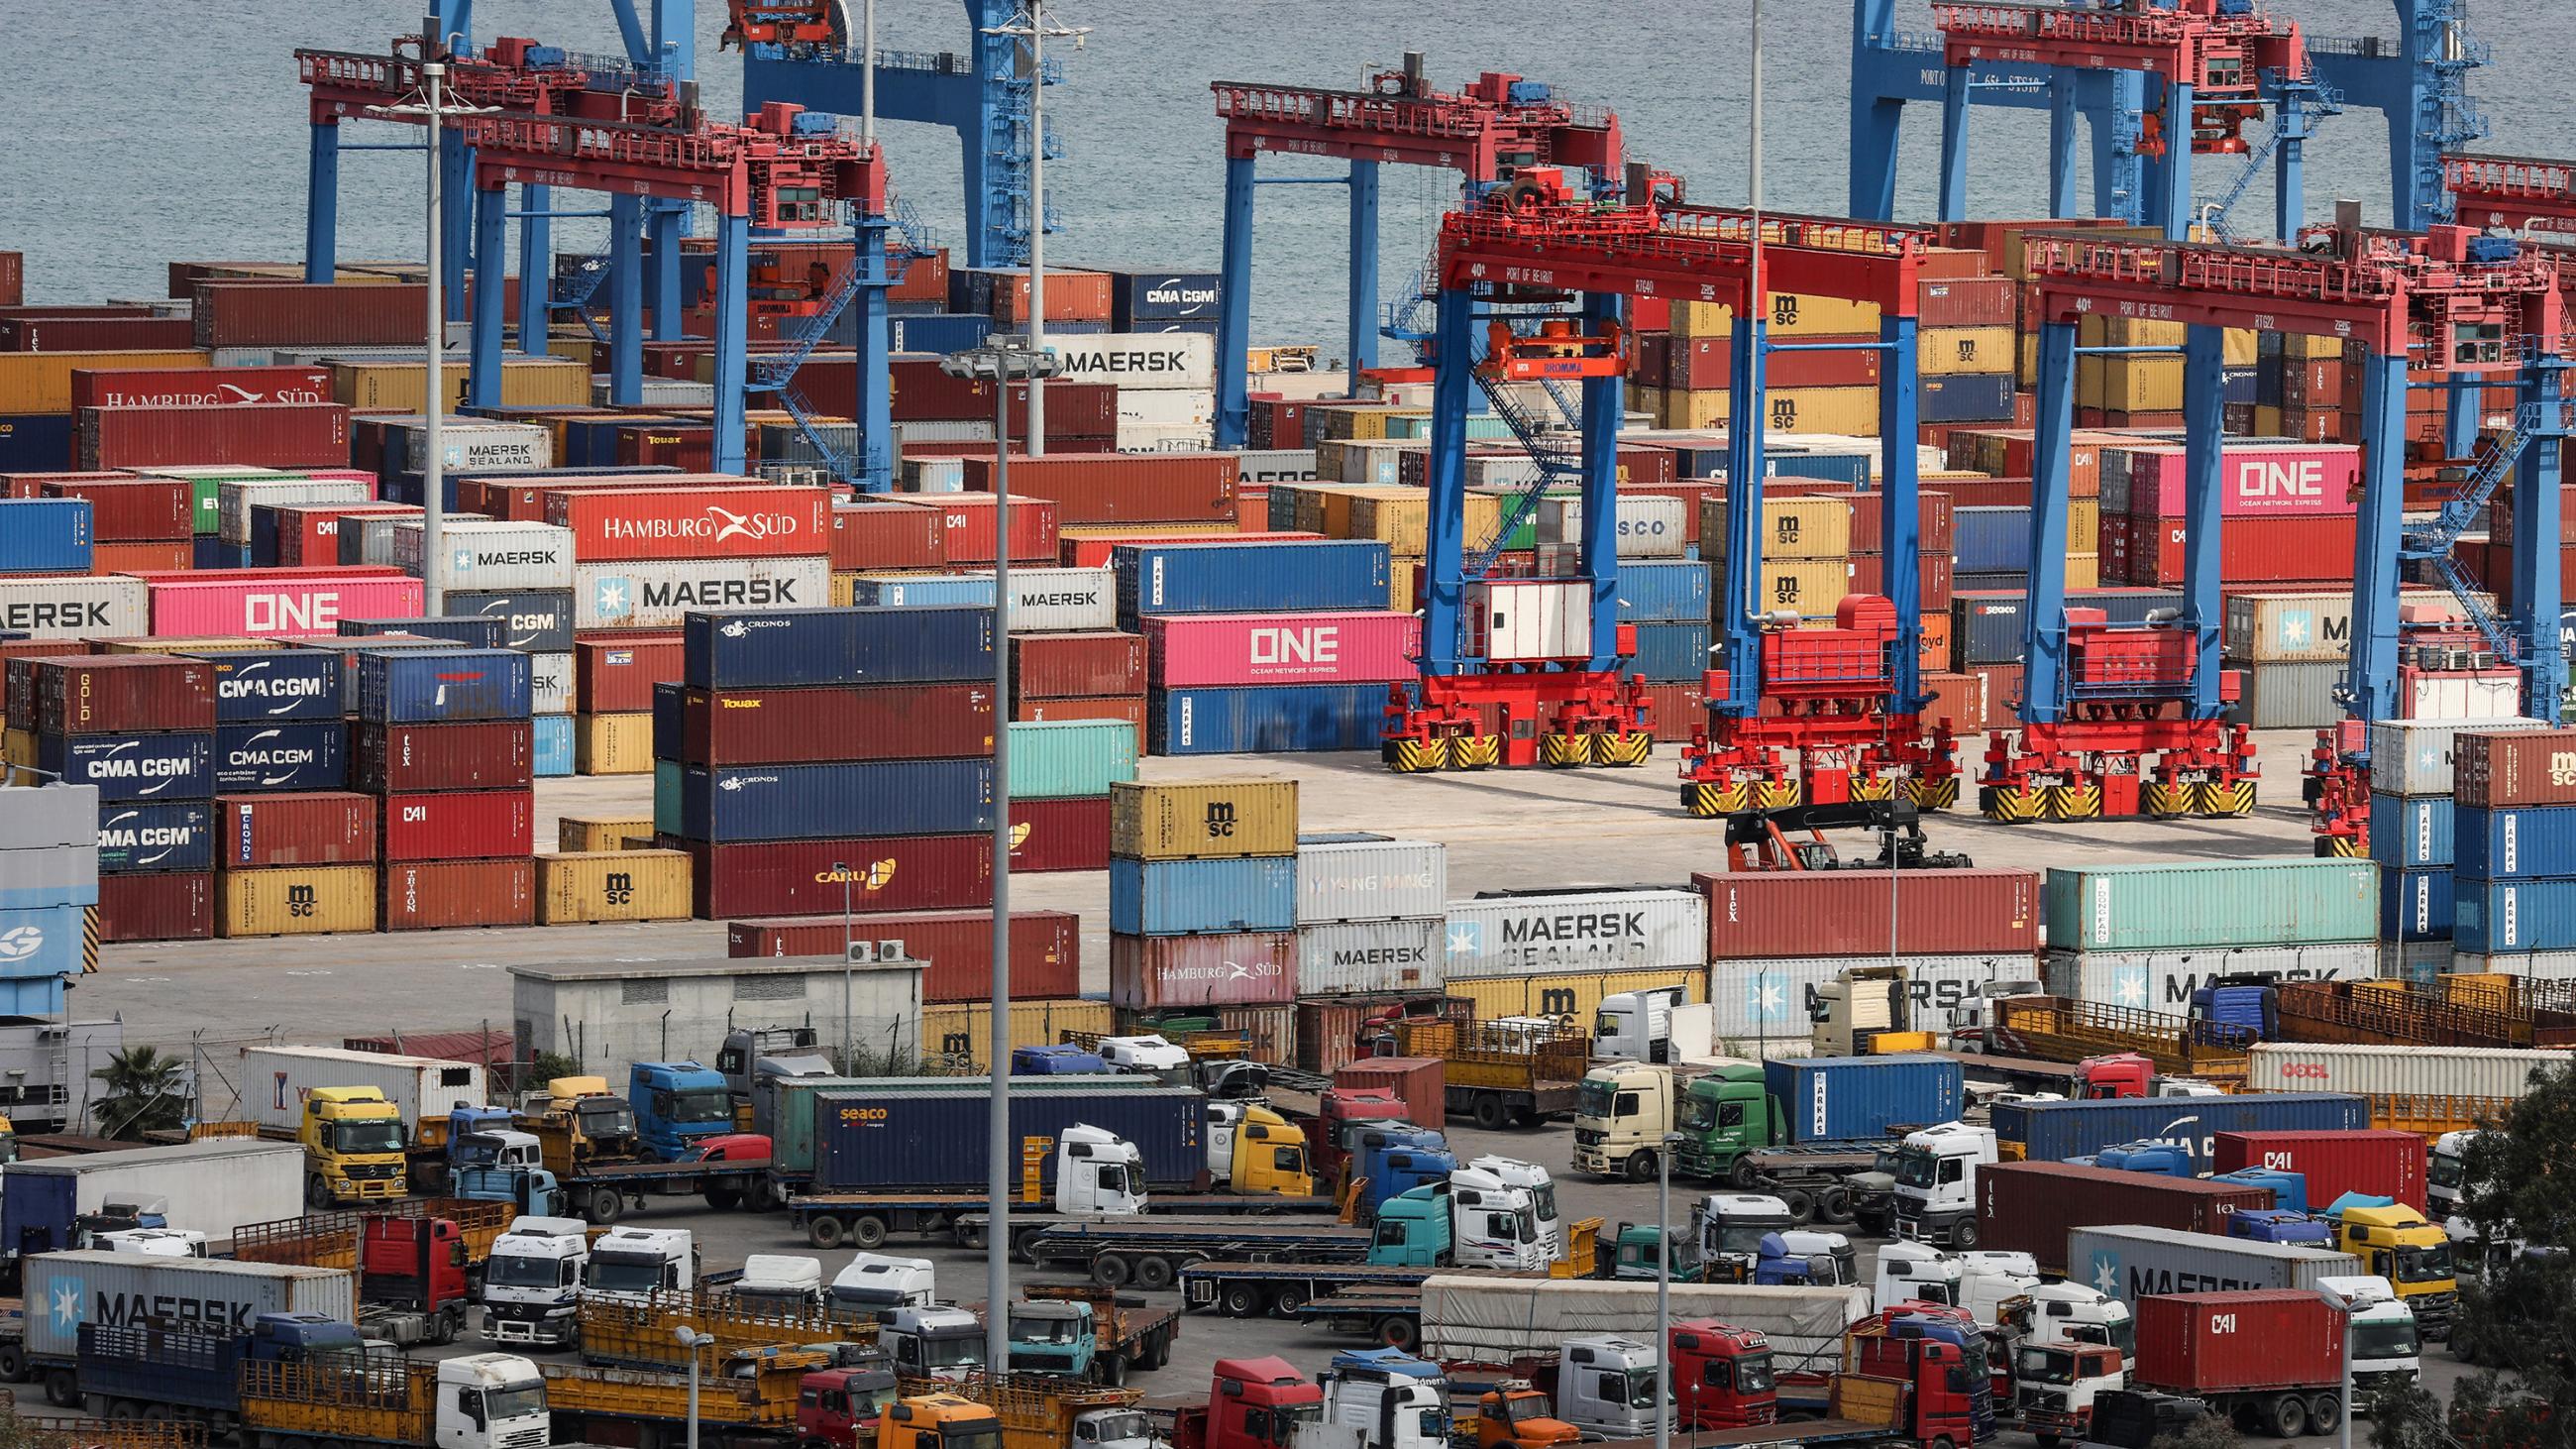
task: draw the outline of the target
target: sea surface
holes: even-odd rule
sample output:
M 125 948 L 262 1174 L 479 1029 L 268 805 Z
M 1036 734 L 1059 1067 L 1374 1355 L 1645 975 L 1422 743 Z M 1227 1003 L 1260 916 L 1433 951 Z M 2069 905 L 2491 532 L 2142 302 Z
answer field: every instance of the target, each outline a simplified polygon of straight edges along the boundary
M 1525 74 L 1619 113 L 1631 151 L 1686 176 L 1696 199 L 1739 205 L 1748 193 L 1748 0 L 1404 0 L 1051 0 L 1057 20 L 1090 29 L 1078 53 L 1054 43 L 1067 79 L 1047 99 L 1064 155 L 1047 169 L 1059 229 L 1049 237 L 1050 261 L 1214 269 L 1220 246 L 1223 155 L 1207 83 L 1218 78 L 1352 86 L 1420 49 L 1443 89 L 1488 68 Z M 291 53 L 298 46 L 374 51 L 419 22 L 420 5 L 382 0 L 206 0 L 112 6 L 92 0 L 0 0 L 0 248 L 23 250 L 31 302 L 163 296 L 169 259 L 298 259 L 302 249 L 308 126 Z M 1776 208 L 1836 214 L 1846 211 L 1850 5 L 1843 0 L 1770 0 L 1764 12 L 1766 203 Z M 2528 155 L 2576 155 L 2576 92 L 2565 66 L 2576 45 L 2576 11 L 2560 0 L 2476 0 L 2470 21 L 2493 55 L 2472 85 L 2491 132 L 2478 149 Z M 1256 241 L 1255 340 L 1338 342 L 1344 316 L 1346 203 L 1338 187 L 1263 187 Z M 418 258 L 423 171 L 416 152 L 347 155 L 339 207 L 342 259 Z M 2045 112 L 1979 109 L 1973 125 L 1972 205 L 1979 216 L 2044 215 Z M 2309 150 L 2307 198 L 2316 217 L 2345 195 L 2386 216 L 2386 127 L 2374 112 L 2329 119 Z M 1404 287 L 1430 246 L 1440 209 L 1456 199 L 1455 175 L 1392 166 L 1383 172 L 1383 287 Z M 960 239 L 958 141 L 939 127 L 886 124 L 896 184 L 946 242 Z M 473 9 L 477 39 L 525 34 L 578 50 L 619 50 L 606 0 L 484 0 Z M 880 0 L 880 44 L 892 49 L 964 49 L 965 7 L 939 0 Z M 1906 120 L 1898 215 L 1929 217 L 1938 152 L 1938 108 L 1915 106 Z M 2394 36 L 2395 7 L 2387 0 L 2274 0 L 2313 34 Z M 698 0 L 698 72 L 710 111 L 739 103 L 739 55 L 716 50 L 725 6 Z M 2241 161 L 2201 157 L 2200 192 L 2215 195 Z M 585 223 L 564 223 L 565 249 L 595 249 Z M 1292 158 L 1263 162 L 1264 175 L 1319 174 Z M 1901 23 L 1929 29 L 1928 5 L 1905 0 Z M 2268 217 L 2268 179 L 2242 205 Z

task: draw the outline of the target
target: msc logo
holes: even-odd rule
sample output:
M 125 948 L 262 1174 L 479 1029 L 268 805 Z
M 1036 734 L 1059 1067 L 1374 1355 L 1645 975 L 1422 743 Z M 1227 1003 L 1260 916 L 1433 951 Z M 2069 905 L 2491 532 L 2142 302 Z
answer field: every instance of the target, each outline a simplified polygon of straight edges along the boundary
M 606 878 L 602 896 L 607 904 L 621 906 L 630 904 L 634 897 L 634 886 L 631 872 L 610 872 Z
M 1205 816 L 1205 832 L 1210 839 L 1232 838 L 1235 834 L 1237 822 L 1237 808 L 1230 802 L 1217 801 L 1209 803 Z
M 316 914 L 318 904 L 315 888 L 309 885 L 289 886 L 287 894 L 287 909 L 290 917 L 309 918 Z
M 1570 1016 L 1576 1014 L 1576 992 L 1571 988 L 1545 988 L 1540 991 L 1537 1007 L 1538 1014 L 1552 1016 Z

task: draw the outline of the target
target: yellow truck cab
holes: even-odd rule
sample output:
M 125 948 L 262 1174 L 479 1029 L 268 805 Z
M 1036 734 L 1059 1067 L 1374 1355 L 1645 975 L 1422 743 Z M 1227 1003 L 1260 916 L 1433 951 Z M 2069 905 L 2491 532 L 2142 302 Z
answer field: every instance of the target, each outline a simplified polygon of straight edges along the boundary
M 306 1097 L 297 1135 L 307 1154 L 306 1203 L 320 1210 L 338 1203 L 396 1200 L 408 1195 L 406 1172 L 407 1129 L 397 1108 L 374 1086 L 311 1088 Z
M 2336 1246 L 2362 1260 L 2364 1273 L 2387 1278 L 2394 1285 L 2398 1300 L 2411 1310 L 2423 1337 L 2448 1340 L 2458 1294 L 2449 1234 L 2407 1204 L 2392 1204 L 2384 1206 L 2352 1206 L 2336 1217 Z
M 631 1103 L 612 1092 L 605 1076 L 574 1076 L 549 1079 L 544 1095 L 523 1110 L 522 1125 L 539 1139 L 543 1165 L 559 1177 L 569 1177 L 587 1166 L 635 1161 L 638 1154 L 638 1127 Z
M 1304 1197 L 1313 1195 L 1314 1183 L 1303 1131 L 1271 1107 L 1260 1103 L 1217 1102 L 1208 1103 L 1210 1122 L 1210 1166 L 1221 1191 L 1242 1196 Z
M 876 1449 L 1003 1449 L 1003 1423 L 993 1408 L 955 1393 L 936 1393 L 903 1398 L 886 1407 L 877 1427 Z
M 20 1159 L 20 1149 L 13 1122 L 7 1116 L 0 1116 L 0 1164 L 14 1163 Z

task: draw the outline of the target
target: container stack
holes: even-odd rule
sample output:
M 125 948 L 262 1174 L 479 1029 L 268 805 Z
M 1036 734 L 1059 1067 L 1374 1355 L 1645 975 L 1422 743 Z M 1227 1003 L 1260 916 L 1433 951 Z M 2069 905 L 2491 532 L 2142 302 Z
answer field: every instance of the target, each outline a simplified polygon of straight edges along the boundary
M 1298 995 L 1297 785 L 1294 781 L 1237 780 L 1174 784 L 1119 783 L 1111 792 L 1110 930 L 1110 1001 L 1129 1013 L 1293 1005 Z
M 40 485 L 38 496 L 55 499 L 84 499 L 90 504 L 92 545 L 89 570 L 97 573 L 185 569 L 194 566 L 194 496 L 192 487 L 182 480 L 123 476 L 55 480 Z M 25 516 L 12 513 L 7 518 L 26 522 Z
M 257 935 L 374 930 L 377 921 L 376 876 L 380 830 L 377 798 L 351 790 L 355 748 L 344 706 L 349 656 L 330 650 L 260 646 L 221 649 L 222 640 L 194 644 L 215 673 L 218 763 L 212 849 L 221 935 Z
M 1849 591 L 1853 506 L 1846 498 L 1833 496 L 1764 497 L 1760 530 L 1763 541 L 1760 596 L 1767 610 L 1793 610 L 1805 618 L 1831 619 L 1842 597 Z M 1701 557 L 1722 570 L 1727 557 L 1726 499 L 1713 496 L 1702 501 L 1699 529 Z
M 212 801 L 215 794 L 217 719 L 214 668 L 200 659 L 144 654 L 74 654 L 9 660 L 8 721 L 11 730 L 32 732 L 34 764 L 67 784 L 97 787 L 102 852 L 98 927 L 104 941 L 202 939 L 215 932 L 215 892 L 211 871 Z
M 509 649 L 409 648 L 357 654 L 358 788 L 379 795 L 378 857 L 384 866 L 379 893 L 382 929 L 387 931 L 456 926 L 528 925 L 534 913 L 533 672 L 530 656 Z
M 576 636 L 574 650 L 573 773 L 589 776 L 651 773 L 652 765 L 652 704 L 655 685 L 681 677 L 683 640 L 677 631 L 591 631 Z
M 2225 973 L 2271 972 L 2299 979 L 2361 979 L 2376 974 L 2379 898 L 2378 868 L 2370 861 L 2263 857 L 2233 861 L 2051 869 L 2047 873 L 2042 906 L 2047 946 L 2042 978 L 2050 994 L 2173 1015 L 2187 1014 L 2194 989 Z
M 992 900 L 993 760 L 998 724 L 990 687 L 996 644 L 989 607 L 692 611 L 684 623 L 683 683 L 654 688 L 654 825 L 658 845 L 687 852 L 692 862 L 693 914 L 703 919 L 976 908 Z
M 1120 720 L 1069 719 L 1048 721 L 1012 721 L 1007 726 L 1010 766 L 1010 868 L 1015 872 L 1037 873 L 1100 870 L 1110 868 L 1110 795 L 1118 785 L 1136 780 L 1139 750 L 1136 732 Z
M 2576 768 L 2576 728 L 2505 731 L 2470 728 L 2455 736 L 2455 967 L 2463 970 L 2564 977 L 2576 951 Z
M 1507 894 L 1448 902 L 1442 986 L 1448 996 L 1466 999 L 1476 1020 L 1537 1016 L 1591 1023 L 1603 998 L 1624 992 L 1677 989 L 1688 1003 L 1706 1001 L 1709 913 L 1704 895 L 1689 891 L 1639 888 L 1615 891 Z
M 1684 498 L 1649 492 L 1622 493 L 1616 500 L 1615 543 L 1620 590 L 1619 621 L 1635 623 L 1636 649 L 1627 669 L 1652 684 L 1697 683 L 1711 667 L 1706 565 L 1690 563 L 1691 505 Z M 1584 513 L 1580 497 L 1540 499 L 1536 513 L 1535 541 L 1542 548 L 1579 548 Z M 1694 598 L 1699 606 L 1695 617 L 1687 613 Z
M 443 525 L 440 558 L 423 559 L 424 528 L 411 522 L 397 523 L 393 533 L 394 561 L 404 572 L 439 584 L 445 616 L 490 622 L 496 634 L 492 644 L 530 656 L 537 774 L 570 774 L 573 751 L 573 576 L 576 558 L 572 533 L 563 527 L 523 522 L 467 521 Z
M 1014 633 L 1009 642 L 1012 653 L 1012 719 L 1016 722 L 1095 720 L 1132 721 L 1135 753 L 1142 756 L 1148 745 L 1146 718 L 1148 663 L 1146 642 L 1141 635 L 1105 628 L 1051 633 Z M 1102 568 L 1106 588 L 1112 592 L 1114 624 L 1114 575 Z
M 97 936 L 91 924 L 99 900 L 98 869 L 104 825 L 126 807 L 102 807 L 95 787 L 57 786 L 12 791 L 0 816 L 0 937 L 13 945 L 0 969 L 0 1009 L 15 1017 L 53 1017 L 63 1013 L 66 979 L 93 968 Z
M 1214 410 L 1214 336 L 1203 332 L 1114 332 L 1048 341 L 1064 370 L 1058 376 L 1074 385 L 1103 384 L 1115 387 L 1115 448 L 1122 454 L 1202 452 L 1210 448 Z
M 2371 856 L 2380 871 L 2382 975 L 2423 983 L 2450 968 L 2454 946 L 2456 841 L 2455 752 L 2465 732 L 2540 728 L 2537 720 L 2467 722 L 2387 720 L 2369 726 L 2371 773 L 2369 836 Z M 2268 611 L 2277 614 L 2290 606 L 2273 604 Z
M 1440 991 L 1444 979 L 1447 878 L 1446 845 L 1363 833 L 1299 835 L 1296 861 L 1299 994 L 1304 997 L 1362 997 L 1396 1000 Z

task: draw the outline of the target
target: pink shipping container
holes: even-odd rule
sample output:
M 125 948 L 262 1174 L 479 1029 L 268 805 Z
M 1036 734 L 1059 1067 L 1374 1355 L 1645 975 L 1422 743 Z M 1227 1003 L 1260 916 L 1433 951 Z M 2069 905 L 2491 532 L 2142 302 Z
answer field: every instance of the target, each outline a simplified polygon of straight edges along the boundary
M 426 285 L 390 284 L 315 284 L 259 281 L 197 282 L 193 289 L 194 345 L 203 348 L 248 347 L 292 347 L 326 345 L 421 346 Z
M 2421 1212 L 2427 1206 L 2428 1145 L 2421 1135 L 2402 1131 L 2365 1129 L 2344 1131 L 2289 1131 L 2219 1132 L 2213 1137 L 2212 1172 L 2219 1175 L 2251 1167 L 2296 1173 L 2304 1177 L 2309 1211 L 2320 1212 L 2347 1192 L 2390 1197 Z
M 349 409 L 336 403 L 249 406 L 94 407 L 79 413 L 78 457 L 83 468 L 145 468 L 159 466 L 220 464 L 270 467 L 345 466 L 350 462 Z
M 989 912 L 954 911 L 863 915 L 847 924 L 851 939 L 870 941 L 901 940 L 909 957 L 926 963 L 922 989 L 925 1002 L 956 1003 L 992 1000 L 992 921 Z M 1080 994 L 1080 921 L 1073 913 L 1053 911 L 1012 912 L 1010 984 L 1013 999 L 1071 998 Z M 840 955 L 845 943 L 845 922 L 838 916 L 741 920 L 728 923 L 729 957 Z
M 1329 1074 L 1335 1089 L 1381 1089 L 1389 1091 L 1406 1104 L 1405 1119 L 1418 1125 L 1437 1128 L 1445 1122 L 1445 1064 L 1443 1059 L 1386 1057 L 1356 1061 L 1338 1067 Z
M 218 797 L 218 809 L 217 863 L 224 869 L 371 863 L 376 859 L 377 798 L 353 792 L 316 792 Z
M 384 801 L 380 827 L 381 857 L 386 862 L 468 859 L 532 855 L 534 796 L 525 789 L 390 795 Z
M 1885 956 L 1890 950 L 1889 909 L 1893 893 L 1899 919 L 1894 950 L 1907 955 L 1994 953 L 2033 957 L 2039 947 L 2039 877 L 2036 872 L 1990 869 L 1900 873 L 1892 893 L 1886 875 L 1864 871 L 1694 874 L 1694 884 L 1709 900 L 1709 955 L 1711 960 L 1812 956 Z
M 2289 515 L 2323 516 L 2355 513 L 2358 507 L 2353 491 L 2358 479 L 2359 449 L 2351 446 L 2317 445 L 2224 449 L 2222 464 L 2222 517 Z M 2144 517 L 2181 518 L 2185 508 L 2184 449 L 2129 449 L 2129 515 Z
M 154 635 L 245 635 L 287 638 L 334 636 L 341 618 L 419 617 L 424 609 L 423 582 L 383 567 L 149 573 L 142 575 L 148 587 L 151 630 Z
M 333 382 L 328 368 L 285 366 L 211 369 L 75 369 L 70 377 L 72 411 L 93 407 L 148 406 L 254 406 L 272 403 L 331 403 Z
M 1109 994 L 1112 1005 L 1131 1009 L 1290 1002 L 1296 997 L 1297 945 L 1294 932 L 1255 932 L 1251 933 L 1179 936 L 1112 935 Z
M 1388 612 L 1200 615 L 1148 617 L 1142 621 L 1151 656 L 1152 681 L 1156 687 L 1241 686 L 1297 683 L 1361 683 L 1414 678 L 1417 671 L 1411 659 L 1419 650 L 1421 621 L 1413 615 Z

